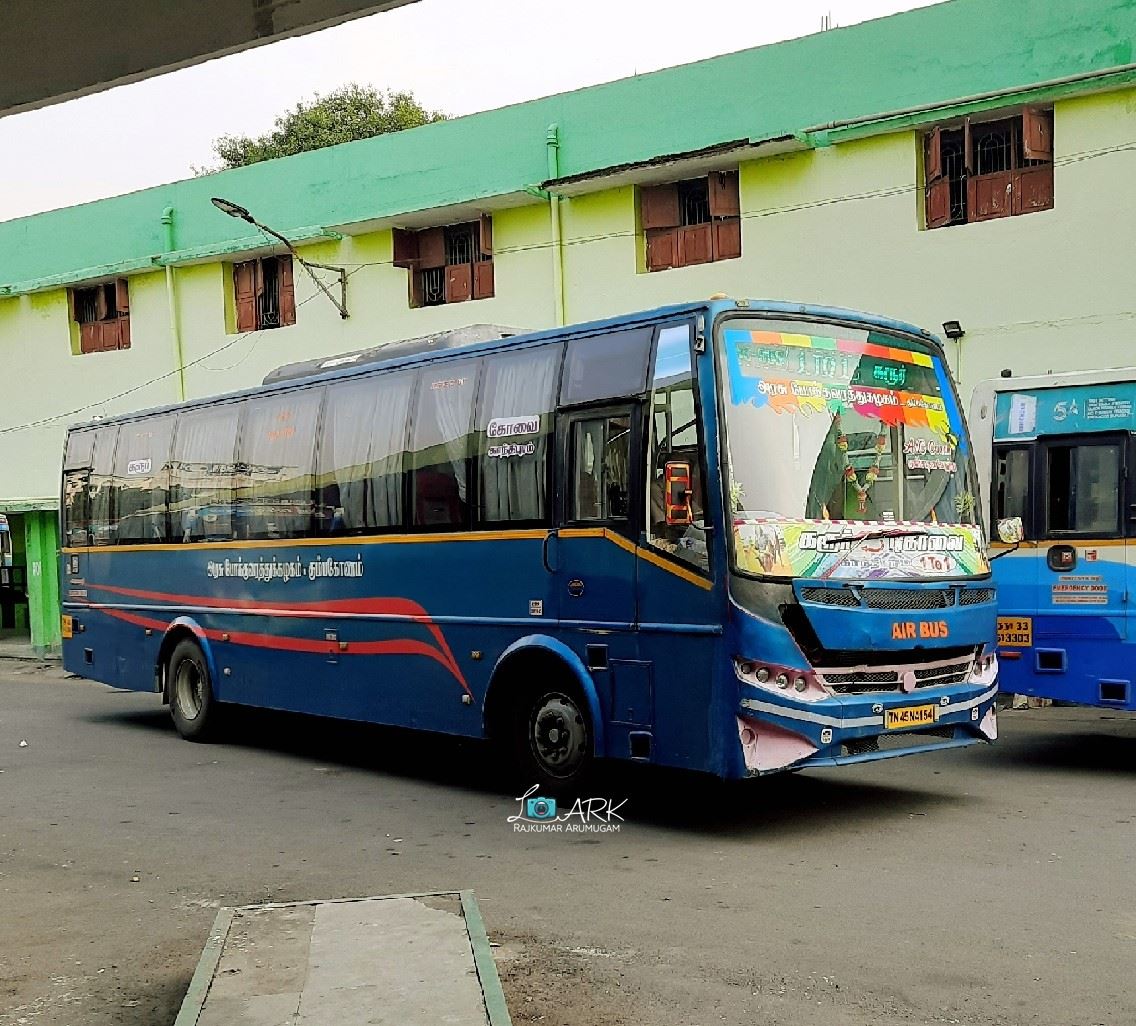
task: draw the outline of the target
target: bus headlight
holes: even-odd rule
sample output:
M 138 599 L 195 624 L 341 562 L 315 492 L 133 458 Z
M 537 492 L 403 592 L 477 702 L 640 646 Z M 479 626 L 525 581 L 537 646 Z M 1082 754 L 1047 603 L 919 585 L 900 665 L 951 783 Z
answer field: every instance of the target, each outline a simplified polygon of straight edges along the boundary
M 816 701 L 832 697 L 810 670 L 773 664 L 765 664 L 738 656 L 734 658 L 734 668 L 739 680 L 746 684 L 784 692 L 792 690 L 804 701 Z

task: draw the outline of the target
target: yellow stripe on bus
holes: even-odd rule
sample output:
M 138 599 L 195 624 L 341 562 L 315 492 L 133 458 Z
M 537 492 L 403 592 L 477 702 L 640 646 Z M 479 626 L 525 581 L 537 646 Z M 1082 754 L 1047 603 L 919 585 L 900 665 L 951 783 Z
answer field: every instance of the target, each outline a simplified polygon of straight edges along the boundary
M 68 555 L 120 552 L 142 552 L 263 548 L 351 546 L 382 544 L 418 544 L 444 542 L 532 540 L 542 540 L 548 532 L 542 529 L 340 537 L 323 539 L 318 538 L 237 540 L 210 542 L 174 543 L 80 547 L 63 547 L 62 553 Z M 604 538 L 632 554 L 686 581 L 709 591 L 713 586 L 706 578 L 638 545 L 616 532 L 606 528 L 591 528 L 568 528 L 558 531 L 561 536 L 567 538 Z

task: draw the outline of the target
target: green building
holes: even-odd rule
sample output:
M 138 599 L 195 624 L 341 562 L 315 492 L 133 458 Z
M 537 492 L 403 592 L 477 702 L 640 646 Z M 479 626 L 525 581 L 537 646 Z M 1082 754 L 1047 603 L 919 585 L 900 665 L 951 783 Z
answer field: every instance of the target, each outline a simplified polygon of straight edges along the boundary
M 28 595 L 2 627 L 26 624 L 38 651 L 58 646 L 57 516 L 62 437 L 68 422 L 247 387 L 279 365 L 478 322 L 537 328 L 723 292 L 844 305 L 883 312 L 934 328 L 953 319 L 965 333 L 948 347 L 965 399 L 975 382 L 1007 367 L 1026 374 L 1130 363 L 1136 164 L 1136 0 L 954 0 L 917 11 L 436 124 L 0 224 L 0 506 L 21 541 L 13 556 Z M 338 300 L 345 282 L 346 318 L 275 240 L 212 206 L 211 196 L 227 197 L 290 238 L 307 261 L 343 269 L 317 271 Z

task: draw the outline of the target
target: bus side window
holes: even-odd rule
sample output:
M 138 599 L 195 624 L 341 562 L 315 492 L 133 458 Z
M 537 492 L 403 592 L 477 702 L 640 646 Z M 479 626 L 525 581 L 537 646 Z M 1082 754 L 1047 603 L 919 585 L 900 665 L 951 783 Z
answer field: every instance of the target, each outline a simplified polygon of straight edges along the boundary
M 90 544 L 89 533 L 90 514 L 89 485 L 95 436 L 95 430 L 71 431 L 68 435 L 64 462 L 63 503 L 63 529 L 64 545 L 71 547 L 85 547 Z
M 89 528 L 90 546 L 102 546 L 115 544 L 117 527 L 116 481 L 114 471 L 114 461 L 119 432 L 119 425 L 111 425 L 97 429 L 92 468 L 88 484 L 90 521 Z
M 472 454 L 472 416 L 481 360 L 467 359 L 427 364 L 419 372 L 416 404 L 414 409 L 412 433 L 413 483 L 413 521 L 415 525 L 437 529 L 459 529 L 469 526 L 471 497 L 469 493 L 470 466 Z
M 995 460 L 991 523 L 995 525 L 1003 518 L 1021 517 L 1026 527 L 1026 536 L 1030 535 L 1029 505 L 1030 501 L 1030 449 L 1026 447 L 1003 448 L 996 451 Z
M 645 391 L 648 359 L 654 332 L 654 327 L 640 327 L 603 334 L 569 339 L 561 384 L 560 405 L 565 406 L 640 395 Z
M 705 531 L 705 495 L 702 477 L 702 442 L 695 398 L 690 342 L 690 326 L 683 324 L 661 328 L 656 352 L 651 407 L 648 494 L 647 538 L 651 545 L 705 571 L 709 565 Z M 678 470 L 689 467 L 689 485 L 686 496 L 689 507 L 689 517 L 667 516 L 667 464 Z
M 547 523 L 549 512 L 549 460 L 550 438 L 553 428 L 554 391 L 559 374 L 561 346 L 546 345 L 510 354 L 499 354 L 487 360 L 477 419 L 479 483 L 478 525 L 508 522 Z
M 1047 535 L 1081 534 L 1092 535 L 1114 535 L 1120 532 L 1121 446 L 1117 443 L 1086 443 L 1082 444 L 1050 445 L 1046 446 L 1046 513 L 1045 522 Z
M 233 536 L 232 508 L 236 449 L 241 403 L 231 402 L 220 406 L 192 409 L 179 413 L 173 450 L 171 483 L 170 524 L 171 541 L 187 543 L 206 541 L 231 540 Z
M 241 427 L 234 511 L 234 530 L 239 538 L 261 539 L 306 537 L 312 530 L 315 441 L 323 390 L 307 388 L 285 392 L 246 403 Z
M 630 455 L 631 419 L 629 414 L 616 414 L 573 421 L 571 447 L 572 482 L 571 495 L 571 520 L 576 521 L 625 521 L 630 516 Z
M 118 544 L 164 543 L 168 536 L 168 504 L 170 451 L 175 419 L 170 415 L 122 424 L 115 458 L 117 537 Z
M 317 465 L 318 495 L 316 513 L 316 531 L 320 534 L 349 535 L 399 528 L 403 523 L 403 484 L 407 461 L 408 414 L 415 381 L 414 371 L 390 373 L 333 383 L 329 385 Z

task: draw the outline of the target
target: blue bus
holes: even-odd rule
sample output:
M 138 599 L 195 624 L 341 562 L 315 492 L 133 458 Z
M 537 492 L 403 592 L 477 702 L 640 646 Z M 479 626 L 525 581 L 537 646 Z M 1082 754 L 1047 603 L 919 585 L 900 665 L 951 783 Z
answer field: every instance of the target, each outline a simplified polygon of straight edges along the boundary
M 735 778 L 961 746 L 996 737 L 995 599 L 975 497 L 976 479 L 966 425 L 937 340 L 916 327 L 847 310 L 718 298 L 544 332 L 463 343 L 436 337 L 282 369 L 258 389 L 73 427 L 67 436 L 62 485 L 63 663 L 77 674 L 123 688 L 160 692 L 184 738 L 205 738 L 224 703 L 263 707 L 491 739 L 541 788 L 572 787 L 597 758 L 636 760 Z
M 1129 369 L 1001 378 L 978 385 L 971 403 L 980 478 L 989 485 L 991 519 L 1022 518 L 1024 541 L 1002 547 L 993 564 L 999 597 L 998 645 L 1003 669 L 1000 686 L 1008 692 L 1086 705 L 1136 710 L 1136 623 L 1129 600 L 1134 587 L 1132 546 L 1136 544 L 1136 447 L 1136 371 Z

